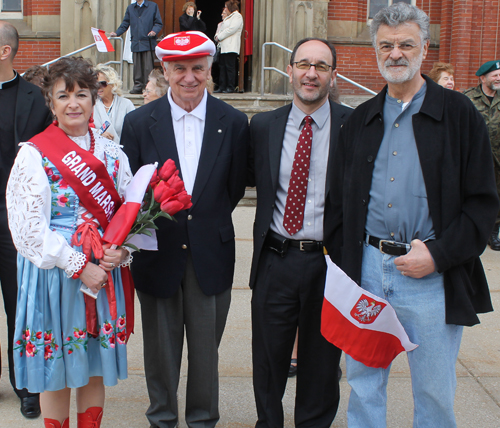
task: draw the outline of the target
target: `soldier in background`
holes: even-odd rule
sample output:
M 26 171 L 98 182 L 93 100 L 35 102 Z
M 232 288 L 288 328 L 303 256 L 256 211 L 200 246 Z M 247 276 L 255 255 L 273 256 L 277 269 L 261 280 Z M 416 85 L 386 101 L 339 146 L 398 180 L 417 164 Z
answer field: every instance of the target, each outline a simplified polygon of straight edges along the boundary
M 476 73 L 480 80 L 480 84 L 476 87 L 467 89 L 464 94 L 470 98 L 473 103 L 485 120 L 488 130 L 494 162 L 494 166 L 497 191 L 500 197 L 500 97 L 500 61 L 495 60 L 486 62 L 480 67 Z M 499 237 L 500 219 L 500 213 L 499 211 L 495 224 L 488 242 L 492 250 L 500 251 L 500 241 Z

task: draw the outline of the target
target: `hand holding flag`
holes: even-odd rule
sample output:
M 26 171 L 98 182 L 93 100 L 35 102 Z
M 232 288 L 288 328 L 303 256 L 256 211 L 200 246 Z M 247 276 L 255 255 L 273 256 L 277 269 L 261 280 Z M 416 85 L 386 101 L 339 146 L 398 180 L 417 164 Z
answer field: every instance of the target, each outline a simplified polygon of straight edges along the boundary
M 91 29 L 96 45 L 97 50 L 100 52 L 113 52 L 115 51 L 111 43 L 107 37 L 104 31 L 93 27 L 91 27 Z
M 396 356 L 403 351 L 411 351 L 418 346 L 410 341 L 394 310 L 387 301 L 362 289 L 326 256 L 327 270 L 324 299 L 322 313 L 321 332 L 326 339 L 356 360 L 370 367 L 379 368 L 387 368 Z

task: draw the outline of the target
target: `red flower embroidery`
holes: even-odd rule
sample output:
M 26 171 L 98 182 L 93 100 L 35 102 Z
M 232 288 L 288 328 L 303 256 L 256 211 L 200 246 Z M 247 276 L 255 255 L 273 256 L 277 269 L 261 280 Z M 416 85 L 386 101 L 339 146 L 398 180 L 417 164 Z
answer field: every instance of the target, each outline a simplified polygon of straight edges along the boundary
M 66 189 L 68 188 L 68 184 L 63 177 L 59 184 L 59 187 L 62 189 Z
M 110 347 L 113 348 L 115 347 L 115 336 L 113 335 L 109 337 L 109 339 Z
M 44 335 L 44 343 L 46 344 L 50 344 L 52 341 L 53 337 L 52 333 L 50 333 L 46 332 Z
M 52 354 L 53 352 L 50 346 L 51 345 L 47 345 L 46 347 L 45 345 L 45 351 L 44 356 L 45 360 L 47 360 L 52 357 Z
M 42 332 L 40 331 L 38 332 L 36 332 L 36 337 L 37 339 L 41 339 L 42 337 Z
M 73 352 L 72 348 L 71 350 L 70 348 L 68 351 L 68 354 L 72 354 Z
M 117 333 L 116 336 L 118 344 L 125 344 L 126 342 L 126 335 L 125 331 L 121 331 Z
M 30 331 L 31 330 L 27 329 L 23 332 L 22 337 L 23 340 L 28 340 L 30 337 Z
M 107 322 L 105 323 L 104 323 L 102 328 L 103 332 L 107 335 L 112 333 L 113 331 L 113 327 L 111 323 Z
M 53 171 L 52 169 L 48 167 L 44 167 L 45 172 L 49 178 L 50 177 L 53 175 Z
M 36 349 L 35 345 L 30 341 L 26 343 L 26 354 L 28 357 L 32 357 L 35 355 Z
M 117 321 L 117 325 L 118 329 L 122 330 L 123 329 L 126 327 L 126 322 L 125 317 L 119 317 Z
M 57 197 L 58 201 L 57 204 L 62 207 L 65 207 L 67 202 L 68 202 L 69 198 L 67 197 L 63 194 L 62 194 Z
M 86 332 L 82 330 L 76 330 L 74 333 L 74 337 L 78 339 L 82 339 L 85 338 L 86 334 Z
M 66 339 L 67 341 L 71 341 L 71 337 L 69 335 Z
M 60 180 L 61 176 L 59 175 L 54 174 L 54 175 L 51 176 L 51 180 L 54 182 L 58 182 L 56 181 Z
M 17 340 L 19 341 L 16 341 L 16 345 L 21 345 L 22 341 L 21 343 L 21 340 Z

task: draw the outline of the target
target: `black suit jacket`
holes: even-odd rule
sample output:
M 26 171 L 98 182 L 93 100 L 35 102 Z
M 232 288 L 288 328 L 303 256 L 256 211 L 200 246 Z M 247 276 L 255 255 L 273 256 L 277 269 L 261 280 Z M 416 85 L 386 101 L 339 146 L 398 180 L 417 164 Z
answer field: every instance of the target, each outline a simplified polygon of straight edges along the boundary
M 16 150 L 19 150 L 18 143 L 29 141 L 35 135 L 43 131 L 52 122 L 52 114 L 46 105 L 45 100 L 41 93 L 40 88 L 26 81 L 20 76 L 16 104 L 15 127 L 15 140 Z
M 136 288 L 141 291 L 158 297 L 167 298 L 173 296 L 181 283 L 189 250 L 192 255 L 195 271 L 200 287 L 206 295 L 215 295 L 231 287 L 233 280 L 235 253 L 234 231 L 231 214 L 244 193 L 247 156 L 248 122 L 247 116 L 223 102 L 209 95 L 208 100 L 203 141 L 192 198 L 193 208 L 175 215 L 177 222 L 160 219 L 157 224 L 158 251 L 143 251 L 134 254 L 132 272 Z M 179 168 L 179 163 L 168 96 L 165 96 L 128 114 L 125 118 L 121 141 L 134 174 L 141 165 L 158 162 L 160 166 L 168 159 L 173 159 Z
M 282 148 L 286 125 L 292 105 L 291 104 L 270 112 L 263 113 L 253 116 L 250 127 L 250 151 L 248 185 L 257 187 L 257 208 L 254 226 L 254 248 L 250 280 L 250 287 L 254 288 L 258 263 L 265 239 L 270 227 L 274 210 L 279 177 L 279 172 Z M 330 148 L 327 177 L 330 175 L 330 165 L 337 142 L 340 129 L 351 113 L 352 109 L 330 102 L 331 117 Z M 330 188 L 326 187 L 325 198 L 328 198 Z M 327 179 L 327 183 L 331 180 Z

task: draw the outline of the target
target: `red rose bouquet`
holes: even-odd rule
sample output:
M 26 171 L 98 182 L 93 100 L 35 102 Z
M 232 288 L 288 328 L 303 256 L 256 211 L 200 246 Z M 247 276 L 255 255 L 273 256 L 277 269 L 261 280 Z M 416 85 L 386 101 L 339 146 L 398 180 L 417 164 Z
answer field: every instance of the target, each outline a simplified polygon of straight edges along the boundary
M 157 173 L 156 169 L 151 178 L 150 183 L 144 197 L 143 204 L 143 208 L 138 214 L 135 222 L 128 235 L 127 240 L 138 234 L 144 234 L 148 236 L 152 236 L 151 229 L 159 229 L 155 224 L 155 220 L 160 217 L 164 217 L 170 220 L 176 221 L 173 216 L 180 211 L 192 208 L 191 196 L 186 193 L 184 183 L 179 176 L 179 172 L 173 160 L 168 159 Z M 125 242 L 125 246 L 138 250 L 133 244 Z

